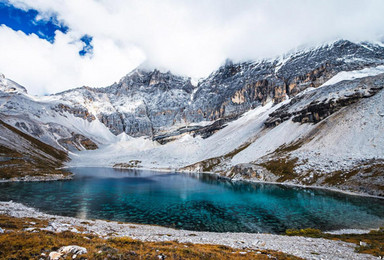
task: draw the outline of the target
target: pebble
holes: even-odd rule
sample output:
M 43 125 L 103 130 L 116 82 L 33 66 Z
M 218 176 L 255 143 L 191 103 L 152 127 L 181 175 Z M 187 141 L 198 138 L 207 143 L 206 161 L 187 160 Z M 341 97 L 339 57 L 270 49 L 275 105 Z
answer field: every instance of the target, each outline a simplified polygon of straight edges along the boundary
M 59 260 L 61 258 L 62 254 L 58 252 L 54 251 L 50 253 L 49 256 L 49 260 Z

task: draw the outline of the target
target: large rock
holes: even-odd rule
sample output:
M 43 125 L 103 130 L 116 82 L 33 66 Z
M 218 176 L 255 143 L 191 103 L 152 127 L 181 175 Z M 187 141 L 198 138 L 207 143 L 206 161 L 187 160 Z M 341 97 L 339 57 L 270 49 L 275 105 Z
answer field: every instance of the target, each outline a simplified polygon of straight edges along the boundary
M 60 248 L 58 251 L 54 251 L 49 254 L 49 259 L 52 260 L 58 260 L 62 258 L 72 255 L 75 259 L 78 255 L 87 254 L 87 250 L 86 248 L 75 245 L 68 245 L 70 246 L 65 246 Z
M 317 91 L 304 93 L 304 94 L 293 98 L 288 104 L 284 105 L 269 115 L 269 117 L 265 123 L 265 127 L 273 127 L 292 118 L 292 121 L 302 123 L 317 123 L 343 108 L 359 101 L 360 99 L 372 97 L 384 88 L 384 74 L 378 74 L 380 75 L 357 79 L 350 81 L 343 81 L 333 85 L 325 86 Z
M 65 246 L 60 248 L 59 251 L 61 253 L 64 255 L 74 254 L 79 255 L 88 253 L 86 248 L 75 245 L 68 245 L 70 246 Z

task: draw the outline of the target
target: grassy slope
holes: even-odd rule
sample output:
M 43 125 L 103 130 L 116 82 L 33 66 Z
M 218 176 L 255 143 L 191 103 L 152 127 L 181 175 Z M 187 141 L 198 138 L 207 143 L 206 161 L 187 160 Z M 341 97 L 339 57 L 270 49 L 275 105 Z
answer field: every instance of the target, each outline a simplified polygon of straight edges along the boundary
M 62 167 L 64 162 L 68 160 L 68 156 L 66 152 L 59 150 L 36 139 L 11 126 L 0 120 L 0 170 L 0 178 L 4 178 L 7 179 L 15 177 L 22 177 L 27 175 L 32 176 L 42 176 L 52 174 L 69 174 L 56 168 Z

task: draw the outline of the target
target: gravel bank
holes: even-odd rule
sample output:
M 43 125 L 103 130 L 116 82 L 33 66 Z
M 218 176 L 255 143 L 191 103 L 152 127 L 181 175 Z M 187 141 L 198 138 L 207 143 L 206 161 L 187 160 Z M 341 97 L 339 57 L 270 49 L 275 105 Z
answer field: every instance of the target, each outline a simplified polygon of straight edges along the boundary
M 36 182 L 47 181 L 51 181 L 68 180 L 73 179 L 73 174 L 68 175 L 60 174 L 48 174 L 50 175 L 40 176 L 29 176 L 29 175 L 21 177 L 15 177 L 8 179 L 0 179 L 0 183 L 9 182 Z
M 199 232 L 183 230 L 178 230 L 157 226 L 143 225 L 104 221 L 102 220 L 86 220 L 77 218 L 52 215 L 46 214 L 18 203 L 10 202 L 0 202 L 0 213 L 19 218 L 26 217 L 31 217 L 50 220 L 49 224 L 45 229 L 50 231 L 59 232 L 67 230 L 77 233 L 80 226 L 84 229 L 83 233 L 92 233 L 107 238 L 113 236 L 126 236 L 144 241 L 165 241 L 176 240 L 183 243 L 217 244 L 230 246 L 235 248 L 244 249 L 250 248 L 255 249 L 267 249 L 279 251 L 289 254 L 308 259 L 379 259 L 371 255 L 355 253 L 354 250 L 355 245 L 344 242 L 313 238 L 281 236 L 282 235 L 241 233 L 227 233 Z

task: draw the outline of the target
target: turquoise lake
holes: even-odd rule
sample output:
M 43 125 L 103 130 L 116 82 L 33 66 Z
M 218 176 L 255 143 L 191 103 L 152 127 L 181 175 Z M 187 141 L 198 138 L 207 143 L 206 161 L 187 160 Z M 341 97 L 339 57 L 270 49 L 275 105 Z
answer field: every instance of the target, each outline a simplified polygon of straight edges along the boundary
M 74 168 L 70 170 L 76 175 L 72 181 L 0 183 L 0 200 L 5 201 L 13 200 L 38 209 L 46 213 L 91 219 L 102 219 L 147 224 L 153 224 L 187 230 L 224 232 L 258 232 L 281 233 L 290 228 L 317 228 L 325 231 L 354 228 L 361 229 L 376 228 L 384 225 L 384 200 L 357 196 L 317 189 L 308 189 L 271 184 L 259 184 L 243 182 L 233 182 L 219 179 L 214 175 L 169 173 L 140 170 L 119 170 L 108 168 Z

